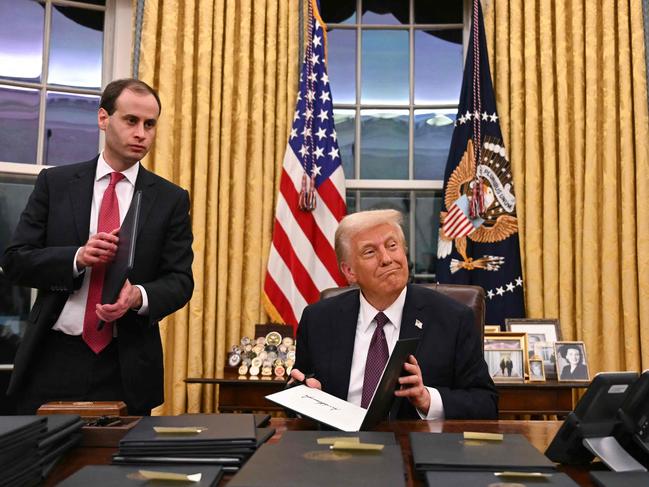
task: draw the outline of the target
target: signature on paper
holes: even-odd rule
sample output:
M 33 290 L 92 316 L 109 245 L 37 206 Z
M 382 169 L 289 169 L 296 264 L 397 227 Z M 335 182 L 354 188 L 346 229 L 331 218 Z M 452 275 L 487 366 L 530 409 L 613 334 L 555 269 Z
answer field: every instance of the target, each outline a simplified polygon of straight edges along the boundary
M 339 408 L 315 398 L 310 395 L 306 394 L 301 397 L 303 399 L 309 399 L 313 401 L 319 406 L 321 406 L 328 407 L 330 411 L 337 411 L 340 409 Z

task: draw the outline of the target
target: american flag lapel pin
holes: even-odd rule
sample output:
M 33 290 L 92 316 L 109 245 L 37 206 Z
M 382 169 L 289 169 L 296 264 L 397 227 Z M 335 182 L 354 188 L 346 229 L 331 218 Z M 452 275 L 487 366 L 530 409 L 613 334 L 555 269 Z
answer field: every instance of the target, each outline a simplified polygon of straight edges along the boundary
M 419 329 L 422 329 L 423 325 L 421 321 L 417 319 L 415 322 L 415 326 Z

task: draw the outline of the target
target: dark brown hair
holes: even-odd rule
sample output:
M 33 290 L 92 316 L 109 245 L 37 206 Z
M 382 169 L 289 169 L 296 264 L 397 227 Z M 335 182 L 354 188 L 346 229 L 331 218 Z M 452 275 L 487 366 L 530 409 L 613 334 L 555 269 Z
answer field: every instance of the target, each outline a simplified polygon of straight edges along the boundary
M 159 96 L 156 90 L 144 82 L 133 78 L 125 78 L 112 81 L 107 85 L 102 94 L 99 108 L 105 109 L 108 114 L 112 115 L 116 109 L 115 104 L 117 99 L 126 88 L 138 94 L 152 94 L 156 100 L 159 107 L 159 112 L 161 112 L 161 104 Z

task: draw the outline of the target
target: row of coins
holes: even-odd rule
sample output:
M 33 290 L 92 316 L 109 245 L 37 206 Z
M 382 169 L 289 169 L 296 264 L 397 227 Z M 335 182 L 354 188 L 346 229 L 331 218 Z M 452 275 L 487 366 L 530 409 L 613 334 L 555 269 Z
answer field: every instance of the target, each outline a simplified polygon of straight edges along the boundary
M 232 367 L 238 367 L 239 375 L 264 376 L 272 376 L 283 377 L 289 374 L 295 360 L 295 345 L 292 337 L 283 337 L 277 332 L 271 332 L 264 337 L 259 337 L 253 340 L 247 337 L 242 338 L 239 345 L 234 345 L 228 357 L 228 364 Z

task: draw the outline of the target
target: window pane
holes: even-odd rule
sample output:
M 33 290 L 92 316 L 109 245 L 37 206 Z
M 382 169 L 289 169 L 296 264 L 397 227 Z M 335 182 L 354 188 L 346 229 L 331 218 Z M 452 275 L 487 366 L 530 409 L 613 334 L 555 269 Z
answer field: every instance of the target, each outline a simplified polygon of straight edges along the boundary
M 353 30 L 332 29 L 327 35 L 327 68 L 331 86 L 332 98 L 335 103 L 354 103 L 356 94 L 355 86 L 356 74 L 355 76 L 356 64 L 356 32 Z
M 356 204 L 357 196 L 356 191 L 347 189 L 346 194 L 346 198 L 347 214 L 355 213 L 356 209 Z
M 48 83 L 86 88 L 101 88 L 103 44 L 103 34 L 104 12 L 67 7 L 54 6 L 52 10 L 52 25 L 50 45 L 50 59 L 48 77 Z
M 9 162 L 29 163 L 36 164 L 39 105 L 39 94 L 37 90 L 4 86 L 0 86 L 0 161 Z
M 362 24 L 372 24 L 393 25 L 397 25 L 402 24 L 395 16 L 392 12 L 380 13 L 374 12 L 369 10 L 364 12 L 362 16 Z M 408 23 L 408 6 L 406 2 L 404 2 L 405 10 L 405 16 L 404 23 Z
M 360 178 L 365 179 L 408 179 L 408 110 L 361 110 L 361 171 Z
M 401 31 L 375 30 L 377 31 L 363 31 L 362 44 L 362 77 L 361 98 L 363 103 L 396 104 L 407 104 L 409 100 L 409 58 L 408 31 Z
M 99 105 L 99 96 L 76 95 L 53 92 L 47 92 L 47 103 L 45 128 L 44 165 L 60 165 L 88 160 L 96 155 L 98 151 L 99 131 L 97 124 L 97 112 Z
M 345 178 L 350 179 L 355 178 L 354 161 L 355 131 L 355 110 L 336 109 L 334 112 L 334 121 L 336 129 L 337 137 Z
M 443 180 L 448 154 L 456 117 L 456 109 L 445 110 L 439 109 L 437 110 L 415 110 L 414 116 L 415 120 L 414 137 L 414 179 Z
M 453 104 L 458 103 L 462 82 L 463 58 L 462 45 L 444 40 L 436 36 L 440 32 L 432 31 L 415 31 L 415 102 L 430 104 L 434 103 Z
M 367 210 L 384 209 L 395 209 L 403 214 L 403 222 L 402 226 L 407 242 L 409 241 L 409 216 L 411 206 L 409 192 L 381 191 L 359 191 L 360 195 L 360 207 L 361 211 Z
M 436 255 L 439 221 L 439 214 L 441 210 L 442 198 L 441 192 L 435 193 L 417 193 L 415 197 L 415 246 L 416 252 L 414 270 L 415 274 L 435 274 Z
M 44 6 L 30 0 L 1 0 L 0 5 L 0 77 L 16 80 L 39 82 L 41 77 L 42 65 L 44 17 Z

